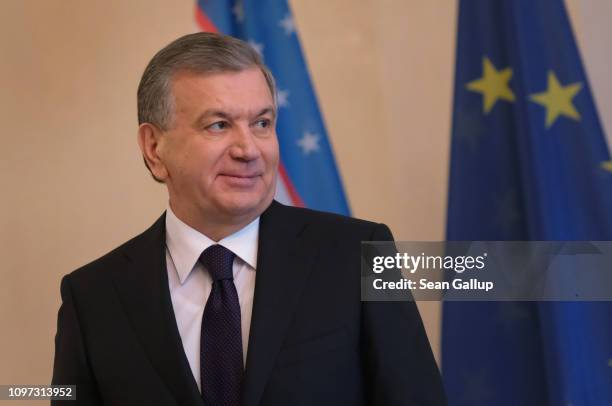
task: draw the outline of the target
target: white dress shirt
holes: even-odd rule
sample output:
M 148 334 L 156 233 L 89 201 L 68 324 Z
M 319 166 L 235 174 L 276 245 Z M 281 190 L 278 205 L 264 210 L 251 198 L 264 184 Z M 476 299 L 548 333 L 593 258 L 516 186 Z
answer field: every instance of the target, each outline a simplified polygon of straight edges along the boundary
M 168 206 L 166 213 L 166 261 L 171 299 L 184 350 L 194 377 L 200 390 L 200 349 L 201 327 L 204 308 L 211 291 L 212 279 L 198 259 L 202 252 L 211 245 L 218 244 L 227 248 L 236 254 L 233 264 L 233 274 L 240 305 L 243 354 L 243 362 L 246 362 L 247 349 L 255 284 L 255 274 L 258 244 L 259 217 L 236 233 L 216 242 L 181 221 Z

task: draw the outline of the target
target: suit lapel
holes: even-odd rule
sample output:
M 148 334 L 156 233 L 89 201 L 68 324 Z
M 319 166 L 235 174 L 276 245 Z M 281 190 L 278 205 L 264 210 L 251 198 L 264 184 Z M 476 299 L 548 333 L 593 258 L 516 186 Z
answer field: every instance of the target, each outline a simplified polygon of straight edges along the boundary
M 156 371 L 181 405 L 203 405 L 202 401 L 183 349 L 170 297 L 165 256 L 165 214 L 152 227 L 127 245 L 124 252 L 128 263 L 125 269 L 115 269 L 113 275 L 113 281 L 119 297 L 132 327 Z
M 243 405 L 248 406 L 258 405 L 280 349 L 302 289 L 316 256 L 315 246 L 306 243 L 308 231 L 307 223 L 287 214 L 288 209 L 278 203 L 274 202 L 262 215 L 260 223 L 255 291 L 246 366 Z

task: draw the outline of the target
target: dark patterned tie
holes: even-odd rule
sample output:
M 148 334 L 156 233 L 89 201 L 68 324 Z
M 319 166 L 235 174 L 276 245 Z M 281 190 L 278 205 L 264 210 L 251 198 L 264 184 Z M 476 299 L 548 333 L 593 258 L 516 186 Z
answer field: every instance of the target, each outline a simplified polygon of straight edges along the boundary
M 204 310 L 201 333 L 200 365 L 202 397 L 206 406 L 239 406 L 240 402 L 243 371 L 243 357 L 240 307 L 238 297 L 233 278 L 232 266 L 235 254 L 223 246 L 213 245 L 208 248 L 201 254 L 200 261 L 208 271 L 213 280 L 212 289 Z

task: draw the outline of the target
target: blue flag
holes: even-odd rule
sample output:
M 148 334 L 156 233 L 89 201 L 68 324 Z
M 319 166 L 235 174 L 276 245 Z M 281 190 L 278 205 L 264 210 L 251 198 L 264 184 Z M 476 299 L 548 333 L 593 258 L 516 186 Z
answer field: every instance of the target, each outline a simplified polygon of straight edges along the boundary
M 259 0 L 255 1 L 229 0 L 198 0 L 196 10 L 196 18 L 203 31 L 219 32 L 237 37 L 249 42 L 261 55 L 276 79 L 279 112 L 277 126 L 281 158 L 279 186 L 276 197 L 285 203 L 348 215 L 349 209 L 324 125 L 302 53 L 294 21 L 286 0 Z
M 565 8 L 561 0 L 460 0 L 458 31 L 447 233 L 447 240 L 612 240 L 612 164 Z M 442 371 L 451 405 L 555 405 L 570 406 L 612 405 L 612 302 L 446 302 L 443 308 Z

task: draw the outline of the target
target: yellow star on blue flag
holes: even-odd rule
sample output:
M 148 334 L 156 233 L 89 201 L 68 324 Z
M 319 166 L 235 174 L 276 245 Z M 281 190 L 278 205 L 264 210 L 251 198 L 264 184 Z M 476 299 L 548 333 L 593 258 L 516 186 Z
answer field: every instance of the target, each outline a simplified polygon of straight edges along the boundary
M 468 83 L 465 87 L 469 90 L 483 94 L 483 110 L 485 114 L 490 112 L 498 100 L 505 100 L 511 102 L 515 101 L 515 96 L 509 86 L 509 82 L 512 77 L 512 69 L 508 67 L 504 69 L 498 70 L 496 68 L 486 55 L 483 59 L 482 77 Z
M 561 85 L 553 71 L 549 71 L 548 76 L 548 89 L 544 92 L 533 94 L 530 96 L 530 100 L 543 106 L 546 108 L 546 127 L 549 128 L 554 124 L 558 117 L 562 115 L 577 121 L 580 120 L 580 115 L 571 101 L 581 89 L 583 85 L 579 82 L 573 83 L 566 86 Z

